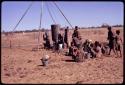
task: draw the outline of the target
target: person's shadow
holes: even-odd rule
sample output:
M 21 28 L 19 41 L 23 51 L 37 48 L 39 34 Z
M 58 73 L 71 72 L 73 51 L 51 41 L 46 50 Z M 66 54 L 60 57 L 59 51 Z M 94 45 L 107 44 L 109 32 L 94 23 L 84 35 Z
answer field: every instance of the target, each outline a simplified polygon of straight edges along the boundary
M 67 62 L 76 62 L 73 60 L 64 60 Z
M 43 65 L 36 65 L 39 66 L 45 66 Z

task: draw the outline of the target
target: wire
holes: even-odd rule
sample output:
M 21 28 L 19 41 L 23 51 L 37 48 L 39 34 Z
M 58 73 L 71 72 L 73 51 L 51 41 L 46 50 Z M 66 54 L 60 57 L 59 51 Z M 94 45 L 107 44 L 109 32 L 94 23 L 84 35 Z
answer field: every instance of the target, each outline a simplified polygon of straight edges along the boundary
M 33 3 L 33 1 L 28 7 L 20 19 L 18 23 L 17 23 L 12 31 L 13 32 L 17 27 L 20 23 L 21 21 L 24 17 L 28 11 L 31 7 Z
M 73 28 L 73 27 L 69 21 L 64 14 L 56 3 L 57 2 L 53 2 L 58 9 L 64 17 L 71 27 Z
M 41 9 L 40 18 L 40 22 L 39 29 L 41 28 L 42 18 L 43 13 L 42 15 L 43 12 L 43 4 L 42 2 Z
M 50 16 L 52 19 L 53 23 L 57 24 L 56 23 L 56 22 L 53 17 L 50 11 L 48 4 L 46 2 L 46 6 Z
M 42 21 L 43 9 L 43 3 L 42 1 L 41 7 L 40 20 L 39 28 L 38 37 L 38 45 L 40 41 L 40 30 Z
M 55 5 L 51 2 L 49 3 L 51 12 L 52 13 L 54 18 L 55 18 L 56 22 L 60 22 L 59 21 L 56 14 L 55 15 L 56 12 L 54 10 L 54 6 L 52 5 Z

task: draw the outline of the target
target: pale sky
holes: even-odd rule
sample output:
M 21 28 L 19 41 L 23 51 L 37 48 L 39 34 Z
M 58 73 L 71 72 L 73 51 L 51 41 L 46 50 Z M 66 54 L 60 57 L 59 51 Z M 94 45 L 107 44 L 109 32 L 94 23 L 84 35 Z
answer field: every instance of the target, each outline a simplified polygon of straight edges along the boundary
M 106 23 L 110 25 L 114 25 L 119 24 L 123 25 L 123 4 L 122 2 L 102 2 L 94 2 L 96 1 L 92 2 L 82 1 L 81 2 L 75 1 L 69 2 L 71 1 L 58 1 L 57 4 L 60 8 L 71 23 L 73 26 L 86 27 L 95 26 L 99 26 L 103 24 L 104 23 Z M 3 2 L 2 3 L 2 30 L 7 31 L 12 31 L 14 27 L 22 16 L 31 2 L 29 1 L 5 1 Z M 40 12 L 41 2 L 39 1 L 34 1 L 32 6 L 29 10 L 28 12 L 19 25 L 16 29 L 17 30 L 27 30 L 38 29 L 40 21 Z M 43 2 L 43 11 L 42 28 L 45 28 L 50 29 L 51 25 L 52 24 L 53 24 L 52 20 L 49 14 L 45 5 L 48 3 L 50 10 L 54 19 L 55 19 L 56 23 L 61 25 L 61 27 L 68 26 L 70 26 L 69 25 L 56 7 L 53 3 L 54 2 Z

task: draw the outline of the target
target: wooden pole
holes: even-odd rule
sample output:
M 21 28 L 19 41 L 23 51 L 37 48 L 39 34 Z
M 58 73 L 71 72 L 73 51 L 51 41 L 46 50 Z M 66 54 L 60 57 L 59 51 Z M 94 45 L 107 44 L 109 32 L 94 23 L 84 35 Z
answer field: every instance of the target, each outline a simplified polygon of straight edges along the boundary
M 39 52 L 40 41 L 40 37 L 41 39 L 40 35 L 40 31 L 42 19 L 43 9 L 43 1 L 41 7 L 41 8 L 40 21 L 39 31 L 38 38 L 38 50 Z

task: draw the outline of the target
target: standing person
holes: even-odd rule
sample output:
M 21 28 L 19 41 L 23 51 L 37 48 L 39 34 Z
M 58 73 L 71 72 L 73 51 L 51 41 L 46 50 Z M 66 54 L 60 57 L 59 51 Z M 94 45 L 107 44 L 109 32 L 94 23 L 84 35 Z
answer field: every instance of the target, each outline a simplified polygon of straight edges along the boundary
M 75 26 L 75 29 L 73 35 L 72 33 L 72 38 L 77 37 L 78 39 L 79 35 L 78 26 Z
M 108 28 L 108 38 L 107 38 L 109 41 L 109 51 L 108 55 L 110 55 L 111 51 L 112 49 L 116 55 L 115 46 L 115 40 L 114 35 L 112 31 L 110 25 Z
M 63 37 L 59 32 L 58 37 L 58 49 L 60 52 L 63 47 Z
M 116 37 L 115 35 L 116 43 L 116 52 L 119 51 L 120 53 L 121 58 L 122 57 L 121 48 L 122 40 L 120 36 L 120 30 L 116 30 Z M 118 54 L 118 53 L 117 52 L 117 54 Z
M 78 30 L 78 26 L 75 26 L 75 29 L 72 35 L 72 41 L 76 47 L 79 47 L 80 42 L 81 38 Z
M 67 26 L 66 30 L 65 28 L 64 39 L 64 45 L 65 43 L 68 49 L 69 46 L 69 38 L 68 40 L 69 36 L 68 38 L 69 27 Z
M 83 45 L 82 38 L 80 35 L 78 39 L 79 39 L 78 49 L 81 49 L 79 50 L 83 49 Z

